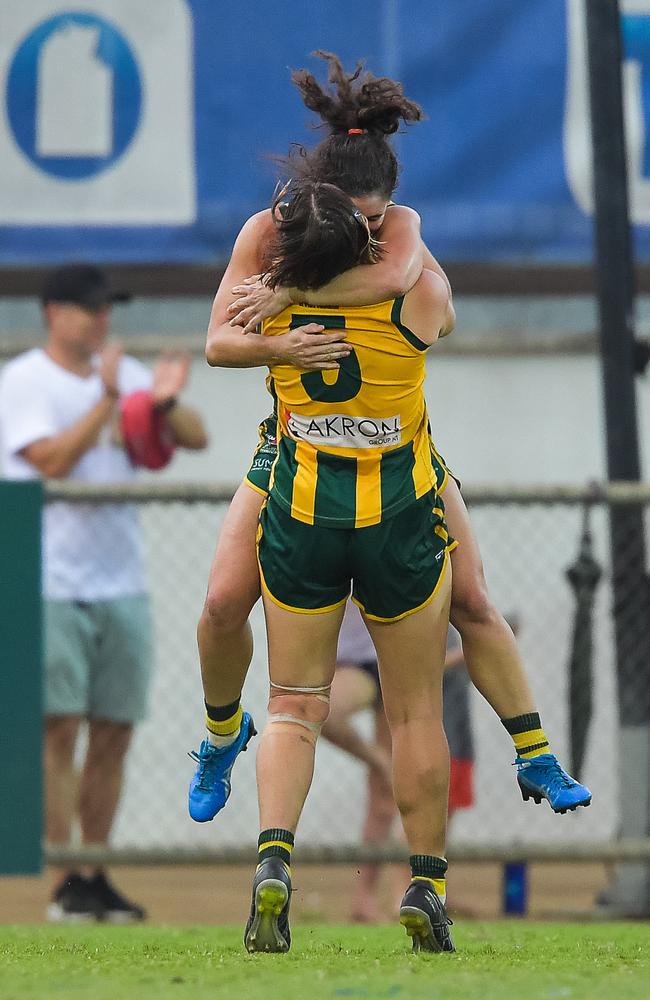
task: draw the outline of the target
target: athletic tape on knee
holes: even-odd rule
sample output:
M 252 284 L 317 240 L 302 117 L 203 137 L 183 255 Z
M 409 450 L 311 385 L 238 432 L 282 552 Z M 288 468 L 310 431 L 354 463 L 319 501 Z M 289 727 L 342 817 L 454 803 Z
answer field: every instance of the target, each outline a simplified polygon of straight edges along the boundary
M 271 686 L 279 691 L 292 694 L 296 693 L 301 694 L 308 694 L 313 695 L 315 699 L 323 702 L 329 705 L 330 700 L 331 684 L 315 687 L 311 687 L 289 686 L 281 685 L 271 681 Z
M 303 727 L 316 736 L 318 736 L 322 727 L 322 723 L 315 723 L 292 715 L 287 713 L 268 714 L 268 724 L 286 723 L 295 724 Z
M 280 685 L 271 681 L 272 690 L 269 705 L 268 725 L 298 726 L 307 731 L 311 742 L 316 743 L 324 721 L 328 716 L 331 684 L 314 687 Z M 279 707 L 293 708 L 292 702 L 296 697 L 303 702 L 311 701 L 324 703 L 327 708 L 321 721 L 312 721 L 290 711 L 272 711 L 274 699 L 286 699 L 288 703 Z M 308 708 L 305 714 L 309 714 Z

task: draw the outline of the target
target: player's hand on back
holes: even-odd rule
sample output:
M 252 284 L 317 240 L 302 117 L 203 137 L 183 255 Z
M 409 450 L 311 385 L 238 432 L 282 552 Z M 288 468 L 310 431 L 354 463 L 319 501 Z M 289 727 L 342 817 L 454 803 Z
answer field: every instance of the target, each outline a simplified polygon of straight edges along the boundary
M 226 310 L 231 326 L 242 326 L 245 334 L 254 333 L 257 326 L 265 319 L 276 316 L 286 308 L 291 302 L 288 290 L 282 288 L 272 289 L 263 283 L 261 275 L 254 275 L 232 288 L 232 294 L 238 297 L 229 305 Z
M 325 328 L 321 324 L 310 323 L 289 331 L 275 338 L 278 363 L 292 365 L 298 368 L 309 370 L 325 370 L 338 368 L 340 359 L 348 356 L 352 349 L 345 341 L 346 334 L 344 330 L 327 333 L 323 332 Z

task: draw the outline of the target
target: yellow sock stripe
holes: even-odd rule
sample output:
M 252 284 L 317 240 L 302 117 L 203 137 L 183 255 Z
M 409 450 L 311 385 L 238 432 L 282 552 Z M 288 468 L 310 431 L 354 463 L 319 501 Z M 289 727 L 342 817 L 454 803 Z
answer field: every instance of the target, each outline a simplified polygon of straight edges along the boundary
M 209 732 L 215 735 L 222 736 L 227 736 L 232 735 L 238 732 L 241 725 L 243 712 L 241 704 L 235 713 L 227 719 L 223 720 L 215 720 L 206 715 L 206 727 Z
M 541 743 L 547 742 L 547 737 L 544 730 L 540 728 L 521 733 L 513 734 L 512 738 L 516 749 Z
M 424 876 L 413 876 L 411 881 L 425 881 L 431 884 L 434 888 L 438 896 L 444 896 L 446 892 L 446 878 L 432 878 Z
M 275 840 L 277 841 L 269 841 L 262 844 L 258 846 L 258 853 L 270 847 L 275 847 L 275 846 L 283 848 L 290 854 L 294 846 L 285 842 Z

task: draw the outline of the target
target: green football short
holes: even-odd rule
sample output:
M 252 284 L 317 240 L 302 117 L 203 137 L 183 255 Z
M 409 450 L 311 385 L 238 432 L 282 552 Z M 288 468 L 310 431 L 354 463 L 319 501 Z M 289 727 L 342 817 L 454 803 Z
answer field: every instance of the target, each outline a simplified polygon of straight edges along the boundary
M 271 414 L 258 425 L 259 442 L 252 459 L 251 465 L 245 479 L 248 485 L 258 492 L 264 495 L 268 494 L 270 475 L 277 453 L 277 418 L 275 414 Z
M 264 495 L 268 494 L 270 475 L 277 453 L 277 416 L 272 413 L 259 424 L 258 428 L 259 442 L 254 453 L 250 467 L 245 479 L 248 485 L 256 491 Z M 439 494 L 443 492 L 447 484 L 448 479 L 451 475 L 460 486 L 460 482 L 449 469 L 444 459 L 438 452 L 431 441 L 432 464 L 436 475 L 436 489 Z
M 433 490 L 392 517 L 379 524 L 357 529 L 332 528 L 306 524 L 293 518 L 270 497 L 261 512 L 258 533 L 258 556 L 263 589 L 277 605 L 301 613 L 323 613 L 343 604 L 349 596 L 351 581 L 353 599 L 369 618 L 379 621 L 395 621 L 422 608 L 432 600 L 444 575 L 452 543 L 449 539 L 444 519 L 444 506 L 441 498 Z
M 89 602 L 49 600 L 45 601 L 45 711 L 47 715 L 77 715 L 120 722 L 134 723 L 144 718 L 152 657 L 151 628 L 148 598 L 144 595 L 134 595 L 115 599 Z

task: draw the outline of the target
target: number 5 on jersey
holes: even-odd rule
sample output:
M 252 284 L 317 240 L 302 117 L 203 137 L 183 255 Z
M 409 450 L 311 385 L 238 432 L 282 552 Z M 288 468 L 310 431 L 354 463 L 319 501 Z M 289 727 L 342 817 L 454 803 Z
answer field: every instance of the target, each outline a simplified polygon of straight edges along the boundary
M 349 355 L 339 360 L 339 371 L 336 380 L 332 383 L 325 382 L 322 371 L 307 372 L 301 376 L 302 385 L 312 400 L 324 403 L 336 403 L 351 400 L 360 392 L 362 384 L 361 370 L 356 352 L 353 348 Z M 290 328 L 295 329 L 310 323 L 322 325 L 326 330 L 346 328 L 345 317 L 341 315 L 313 314 L 293 315 L 291 321 Z

